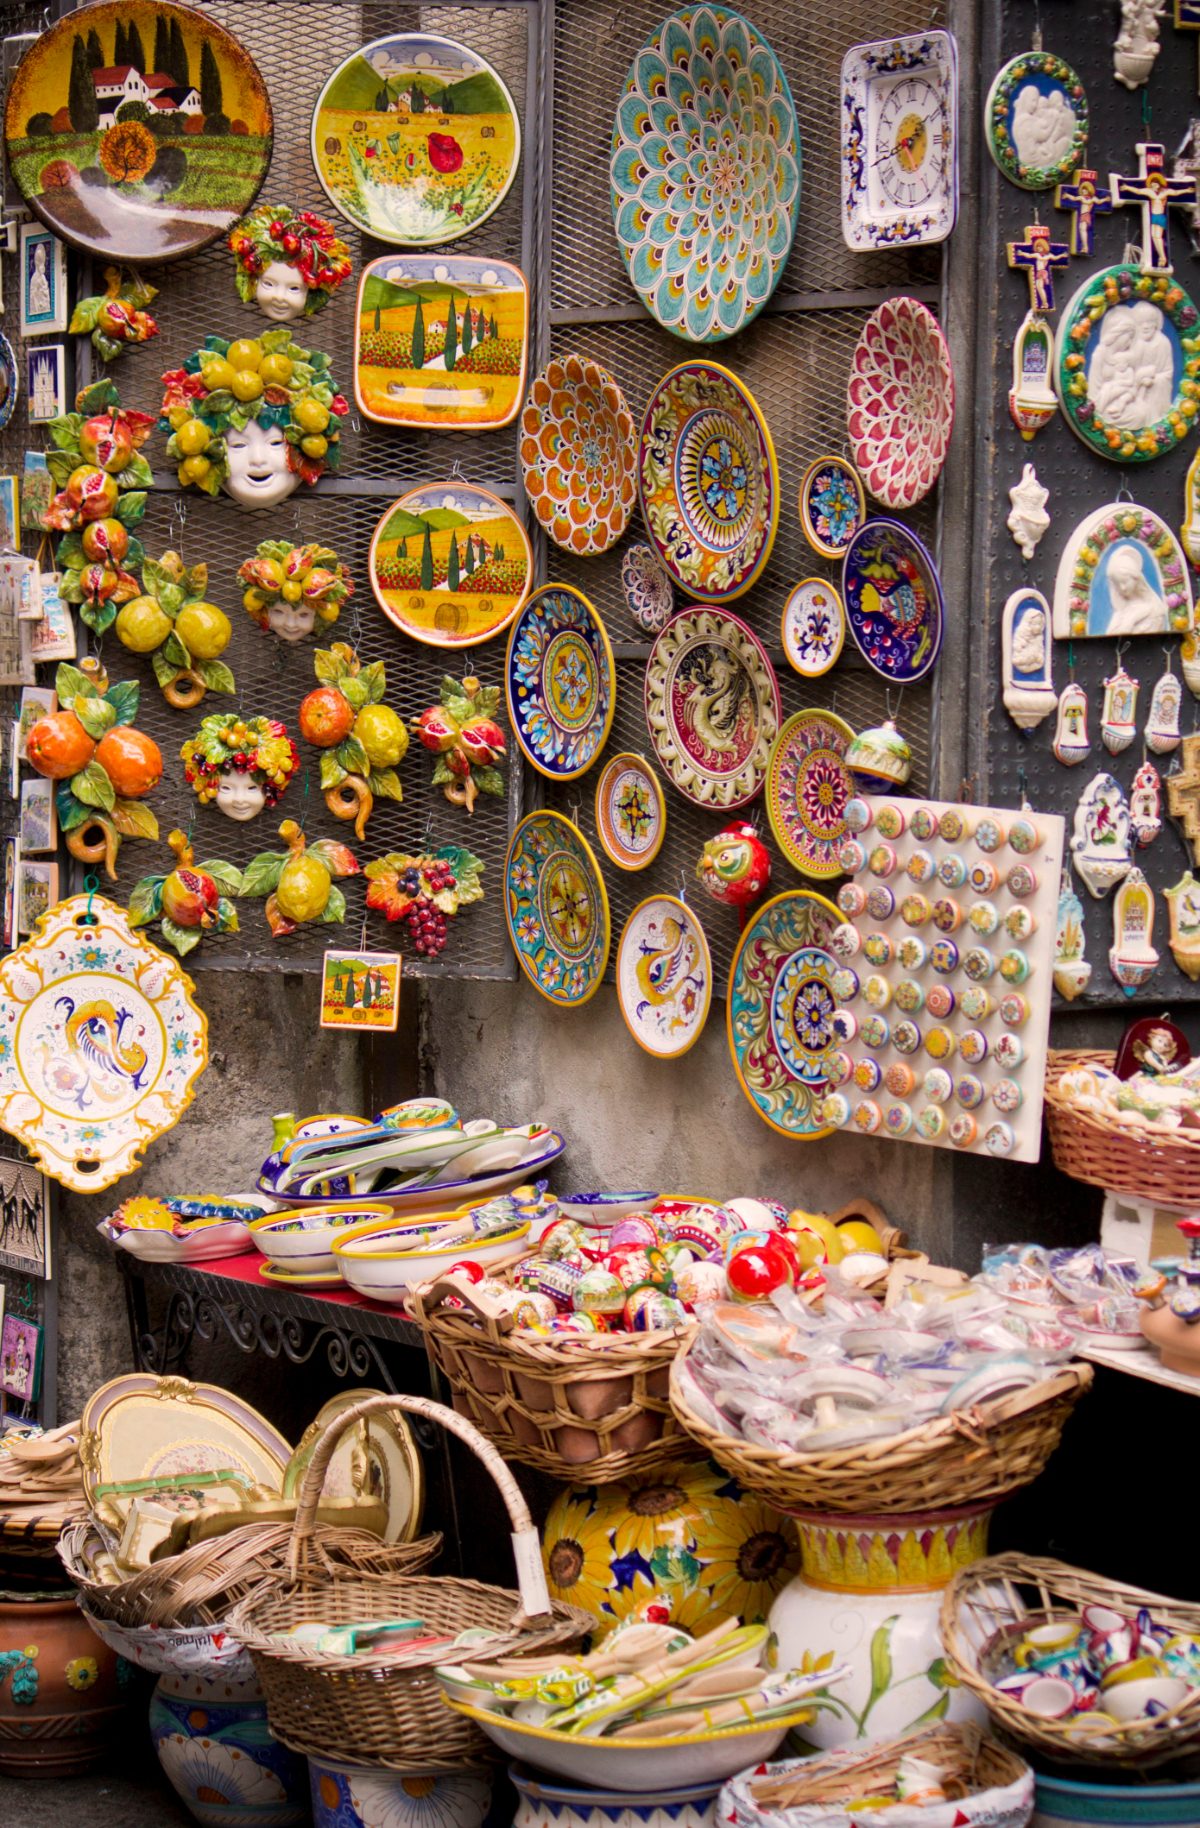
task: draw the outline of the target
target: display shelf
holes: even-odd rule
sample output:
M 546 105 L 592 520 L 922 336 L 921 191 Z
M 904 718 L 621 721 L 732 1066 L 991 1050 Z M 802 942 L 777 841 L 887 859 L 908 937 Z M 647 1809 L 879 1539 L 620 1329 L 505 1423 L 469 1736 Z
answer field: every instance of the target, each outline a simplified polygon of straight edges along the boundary
M 1079 1355 L 1098 1366 L 1122 1372 L 1134 1377 L 1183 1392 L 1200 1395 L 1200 1376 L 1176 1372 L 1165 1367 L 1156 1351 L 1149 1345 L 1142 1348 L 1128 1350 L 1089 1346 L 1080 1349 Z

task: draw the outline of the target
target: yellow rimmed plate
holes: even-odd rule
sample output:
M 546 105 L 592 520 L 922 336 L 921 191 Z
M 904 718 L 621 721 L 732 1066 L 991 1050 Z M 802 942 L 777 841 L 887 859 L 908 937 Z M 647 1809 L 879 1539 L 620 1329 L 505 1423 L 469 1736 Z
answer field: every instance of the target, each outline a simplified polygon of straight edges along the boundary
M 544 810 L 527 815 L 513 833 L 505 864 L 506 918 L 510 940 L 524 974 L 541 994 L 558 1006 L 579 1007 L 598 991 L 609 958 L 611 924 L 607 892 L 596 856 L 575 823 L 554 811 Z
M 711 1006 L 713 992 L 711 955 L 706 937 L 696 914 L 678 897 L 662 894 L 646 898 L 634 908 L 621 934 L 616 955 L 616 986 L 621 1015 L 639 1047 L 656 1058 L 675 1059 L 688 1052 L 702 1034 Z
M 655 772 L 643 756 L 622 752 L 606 763 L 598 779 L 595 800 L 595 818 L 598 841 L 607 856 L 621 869 L 632 873 L 644 869 L 657 857 L 666 835 L 666 810 L 661 785 Z
M 833 903 L 810 891 L 800 890 L 777 896 L 757 910 L 744 929 L 731 964 L 726 1016 L 728 1041 L 737 1079 L 753 1108 L 775 1131 L 807 1141 L 831 1133 L 820 1112 L 829 1087 L 823 1063 L 835 1040 L 833 1019 L 838 1004 L 831 986 L 837 962 L 827 949 L 829 938 L 843 918 Z
M 536 770 L 554 780 L 570 780 L 586 771 L 598 757 L 607 740 L 615 710 L 616 678 L 612 647 L 601 617 L 582 592 L 568 585 L 548 584 L 533 592 L 516 615 L 510 630 L 504 670 L 509 718 L 521 750 Z
M 842 652 L 846 631 L 845 610 L 838 590 L 823 578 L 809 577 L 797 584 L 785 603 L 781 619 L 781 640 L 786 658 L 793 669 L 805 678 L 821 677 L 833 667 Z

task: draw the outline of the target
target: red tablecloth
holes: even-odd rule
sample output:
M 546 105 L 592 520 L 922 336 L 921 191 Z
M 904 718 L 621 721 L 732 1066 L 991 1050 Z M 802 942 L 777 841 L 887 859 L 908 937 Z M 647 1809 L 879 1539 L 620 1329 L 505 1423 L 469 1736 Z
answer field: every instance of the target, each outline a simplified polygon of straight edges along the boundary
M 269 1262 L 257 1249 L 224 1258 L 218 1258 L 187 1266 L 197 1272 L 258 1285 L 270 1290 L 284 1292 L 284 1287 L 261 1277 L 260 1268 Z M 399 1311 L 396 1307 L 371 1301 L 344 1285 L 339 1288 L 324 1289 L 300 1287 L 285 1292 L 300 1293 L 319 1301 L 351 1306 L 395 1316 Z

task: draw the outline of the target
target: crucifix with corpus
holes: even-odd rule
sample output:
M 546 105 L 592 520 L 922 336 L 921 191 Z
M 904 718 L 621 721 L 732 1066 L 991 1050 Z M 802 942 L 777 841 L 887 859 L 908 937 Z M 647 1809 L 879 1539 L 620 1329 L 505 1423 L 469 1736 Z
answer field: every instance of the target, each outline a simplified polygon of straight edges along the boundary
M 1098 185 L 1096 170 L 1082 169 L 1075 172 L 1071 183 L 1056 186 L 1054 200 L 1056 209 L 1070 212 L 1070 251 L 1073 256 L 1091 257 L 1093 252 L 1095 217 L 1113 213 L 1112 190 Z
M 1067 244 L 1053 241 L 1050 230 L 1037 223 L 1025 227 L 1024 240 L 1007 244 L 1007 262 L 1015 270 L 1026 270 L 1029 282 L 1031 311 L 1043 315 L 1054 310 L 1053 271 L 1069 264 L 1070 253 Z
M 1142 240 L 1141 271 L 1151 273 L 1172 273 L 1169 239 L 1169 212 L 1172 207 L 1195 207 L 1197 202 L 1197 179 L 1193 176 L 1168 176 L 1165 167 L 1165 149 L 1160 143 L 1140 142 L 1135 146 L 1140 168 L 1138 174 L 1130 177 L 1109 173 L 1114 206 L 1140 205 L 1142 213 Z

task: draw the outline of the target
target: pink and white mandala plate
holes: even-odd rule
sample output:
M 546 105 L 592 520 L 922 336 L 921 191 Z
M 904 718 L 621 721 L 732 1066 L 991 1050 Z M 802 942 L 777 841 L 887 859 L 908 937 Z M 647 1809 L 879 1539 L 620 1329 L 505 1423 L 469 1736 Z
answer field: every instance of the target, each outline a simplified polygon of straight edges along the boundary
M 911 507 L 931 491 L 945 463 L 954 419 L 954 375 L 946 339 L 934 315 L 916 299 L 901 297 L 883 302 L 867 319 L 855 349 L 847 392 L 847 425 L 853 459 L 869 495 L 892 510 Z

